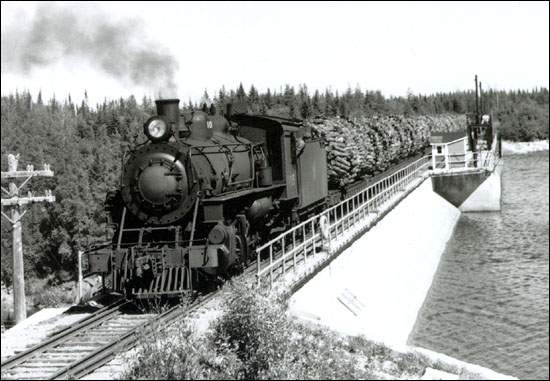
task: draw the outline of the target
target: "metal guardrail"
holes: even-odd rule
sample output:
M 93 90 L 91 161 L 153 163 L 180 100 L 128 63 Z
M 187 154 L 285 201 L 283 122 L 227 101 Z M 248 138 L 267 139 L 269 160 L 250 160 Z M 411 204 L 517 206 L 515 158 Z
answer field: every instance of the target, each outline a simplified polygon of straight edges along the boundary
M 496 133 L 493 141 L 495 142 L 492 146 L 491 150 L 483 150 L 476 152 L 467 152 L 463 154 L 453 154 L 439 155 L 432 157 L 432 162 L 433 172 L 436 173 L 474 171 L 487 170 L 492 172 L 500 160 L 500 156 L 497 152 L 497 146 L 498 136 Z
M 284 274 L 292 269 L 296 270 L 297 263 L 301 261 L 307 264 L 308 256 L 314 256 L 319 243 L 327 246 L 329 255 L 335 252 L 348 242 L 353 233 L 364 227 L 369 215 L 375 216 L 382 211 L 384 205 L 398 194 L 405 191 L 414 181 L 420 177 L 426 176 L 431 160 L 431 156 L 425 156 L 420 159 L 371 185 L 315 216 L 310 218 L 257 248 L 257 286 L 261 285 L 263 279 L 268 278 L 270 287 L 272 287 L 277 274 Z M 266 257 L 262 263 L 262 256 Z
M 475 154 L 470 153 L 462 154 L 450 154 L 440 160 L 433 161 L 432 164 L 434 173 L 454 172 L 461 171 L 470 171 L 487 170 L 492 171 L 499 159 L 498 155 L 492 151 L 482 151 Z

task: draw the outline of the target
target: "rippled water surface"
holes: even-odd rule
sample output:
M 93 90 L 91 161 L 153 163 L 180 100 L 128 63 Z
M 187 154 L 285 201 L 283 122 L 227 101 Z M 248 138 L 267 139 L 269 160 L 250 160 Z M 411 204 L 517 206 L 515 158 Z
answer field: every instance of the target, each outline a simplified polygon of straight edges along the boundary
M 523 378 L 549 379 L 549 157 L 547 151 L 523 155 L 505 156 L 502 180 L 503 188 L 503 204 L 501 213 L 468 213 L 462 215 L 442 257 L 430 291 L 419 314 L 415 329 L 409 339 L 409 343 L 444 353 L 460 359 L 489 367 L 497 371 Z

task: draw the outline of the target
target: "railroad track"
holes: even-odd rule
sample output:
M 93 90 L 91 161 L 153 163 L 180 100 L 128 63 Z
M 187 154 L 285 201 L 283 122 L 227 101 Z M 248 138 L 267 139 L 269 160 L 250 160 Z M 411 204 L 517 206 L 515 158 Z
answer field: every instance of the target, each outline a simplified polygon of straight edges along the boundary
M 1 363 L 1 380 L 78 379 L 90 373 L 107 363 L 119 353 L 130 349 L 135 346 L 140 337 L 156 325 L 169 323 L 179 317 L 192 313 L 216 296 L 221 290 L 217 290 L 199 298 L 188 306 L 175 306 L 160 314 L 148 314 L 138 313 L 136 308 L 132 311 L 132 302 L 125 300 L 120 300 L 95 312 L 90 316 L 71 327 L 66 328 L 58 332 L 52 337 L 18 354 L 7 359 Z M 256 259 L 245 270 L 241 276 L 248 276 L 255 271 Z
M 216 290 L 198 299 L 189 306 L 175 306 L 160 314 L 145 314 L 134 311 L 129 313 L 128 309 L 132 307 L 132 302 L 125 300 L 120 300 L 95 312 L 89 317 L 71 327 L 63 329 L 54 336 L 39 344 L 4 361 L 1 365 L 1 380 L 67 379 L 78 379 L 92 372 L 107 363 L 119 353 L 133 348 L 141 337 L 156 325 L 169 323 L 179 317 L 192 313 L 216 296 L 221 290 Z M 248 277 L 253 274 L 256 269 L 256 260 L 253 260 L 240 276 Z M 278 258 L 284 250 L 277 250 L 273 258 Z M 304 260 L 299 254 L 298 261 Z M 290 249 L 292 245 L 287 245 L 286 250 Z M 264 264 L 269 260 L 263 259 Z M 310 233 L 305 236 L 310 237 Z
M 131 307 L 131 301 L 119 301 L 110 306 L 100 310 L 74 326 L 64 330 L 47 340 L 31 348 L 8 359 L 1 364 L 1 380 L 66 379 L 77 379 L 82 377 L 107 363 L 120 352 L 128 350 L 135 346 L 141 336 L 156 325 L 169 323 L 178 317 L 191 313 L 213 298 L 217 292 L 213 292 L 187 306 L 175 306 L 160 314 L 139 314 L 135 311 L 127 312 Z
M 70 328 L 66 328 L 47 340 L 33 347 L 6 360 L 1 366 L 1 380 L 66 379 L 78 379 L 92 372 L 107 363 L 119 353 L 133 348 L 141 337 L 156 324 L 167 324 L 179 317 L 192 313 L 217 295 L 221 290 L 216 290 L 197 300 L 187 307 L 178 305 L 160 314 L 141 314 L 124 312 L 133 302 L 121 300 L 96 312 L 89 317 Z M 250 277 L 256 270 L 257 262 L 253 260 L 243 272 L 240 277 Z M 285 250 L 280 249 L 273 254 L 274 259 L 279 258 Z M 297 256 L 298 263 L 304 260 L 303 256 L 300 252 Z M 262 259 L 261 267 L 267 265 L 268 259 Z M 289 244 L 284 246 L 287 251 L 293 247 Z M 306 238 L 310 238 L 312 233 L 306 232 Z M 313 245 L 309 244 L 307 249 L 312 251 Z M 284 274 L 277 271 L 276 278 Z M 320 238 L 317 243 L 317 247 L 321 247 Z M 295 243 L 300 245 L 300 239 Z

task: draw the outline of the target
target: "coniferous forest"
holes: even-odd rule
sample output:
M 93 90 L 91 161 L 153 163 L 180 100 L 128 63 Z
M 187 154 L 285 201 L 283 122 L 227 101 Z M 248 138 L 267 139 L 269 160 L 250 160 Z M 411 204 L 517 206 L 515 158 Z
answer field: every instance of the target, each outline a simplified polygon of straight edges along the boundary
M 145 140 L 142 131 L 143 122 L 155 111 L 154 100 L 149 98 L 137 99 L 133 96 L 91 105 L 86 98 L 79 104 L 75 104 L 69 95 L 66 99 L 42 99 L 41 95 L 33 99 L 27 91 L 1 97 L 1 134 L 2 171 L 7 169 L 7 153 L 20 153 L 19 169 L 33 163 L 37 170 L 45 163 L 50 164 L 56 177 L 33 179 L 33 190 L 51 189 L 56 197 L 55 204 L 33 204 L 23 220 L 23 238 L 26 278 L 43 277 L 53 274 L 62 278 L 70 278 L 75 272 L 76 250 L 98 240 L 108 240 L 111 233 L 102 207 L 107 190 L 116 186 L 121 169 L 123 153 L 128 147 Z M 409 94 L 405 97 L 384 97 L 380 91 L 365 91 L 349 89 L 342 94 L 328 90 L 311 94 L 304 84 L 297 89 L 287 85 L 277 91 L 270 90 L 260 93 L 253 85 L 247 92 L 241 84 L 236 90 L 221 90 L 216 94 L 205 94 L 200 102 L 179 104 L 185 109 L 201 108 L 203 103 L 213 103 L 218 110 L 223 110 L 228 102 L 246 102 L 249 111 L 255 113 L 308 119 L 320 116 L 342 118 L 351 120 L 371 115 L 398 115 L 411 116 L 441 114 L 462 114 L 475 111 L 473 92 L 440 93 L 426 96 Z M 500 123 L 500 130 L 504 140 L 523 141 L 549 139 L 549 92 L 545 87 L 533 90 L 502 91 L 488 90 L 482 99 L 484 111 L 491 112 Z M 4 284 L 11 285 L 12 268 L 10 224 L 2 218 L 2 234 L 1 279 Z

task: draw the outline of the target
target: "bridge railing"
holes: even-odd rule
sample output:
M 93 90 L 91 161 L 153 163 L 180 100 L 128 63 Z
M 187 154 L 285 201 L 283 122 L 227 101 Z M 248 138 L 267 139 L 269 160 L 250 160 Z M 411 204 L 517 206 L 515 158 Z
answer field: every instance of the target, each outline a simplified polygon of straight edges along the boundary
M 395 199 L 396 195 L 403 192 L 416 183 L 419 178 L 424 177 L 428 174 L 428 167 L 431 163 L 431 156 L 425 156 L 420 159 L 369 186 L 319 214 L 304 221 L 257 248 L 257 285 L 261 286 L 263 281 L 268 280 L 271 288 L 275 279 L 289 271 L 296 271 L 298 263 L 306 263 L 315 256 L 318 248 L 322 246 L 329 256 L 351 240 L 358 233 L 362 230 L 382 211 L 389 206 L 389 202 Z

